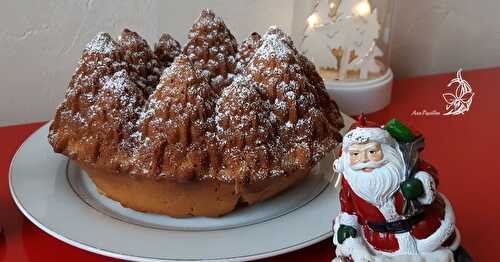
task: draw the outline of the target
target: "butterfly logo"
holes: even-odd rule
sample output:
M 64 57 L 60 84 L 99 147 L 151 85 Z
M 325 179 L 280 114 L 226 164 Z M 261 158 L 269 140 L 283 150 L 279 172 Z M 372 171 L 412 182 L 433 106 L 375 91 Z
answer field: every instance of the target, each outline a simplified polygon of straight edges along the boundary
M 446 103 L 446 108 L 447 112 L 442 115 L 461 115 L 470 110 L 470 107 L 475 93 L 473 92 L 471 87 L 467 81 L 463 79 L 461 74 L 462 70 L 461 68 L 457 73 L 457 77 L 453 79 L 449 82 L 448 87 L 456 85 L 455 94 L 451 93 L 446 93 L 442 95 Z

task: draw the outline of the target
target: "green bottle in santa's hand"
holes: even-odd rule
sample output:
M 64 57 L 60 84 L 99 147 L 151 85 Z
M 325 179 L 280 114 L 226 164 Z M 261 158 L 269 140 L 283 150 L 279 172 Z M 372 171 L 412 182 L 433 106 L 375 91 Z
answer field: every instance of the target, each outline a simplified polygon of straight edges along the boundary
M 384 129 L 388 131 L 391 135 L 394 138 L 399 142 L 404 143 L 408 143 L 413 141 L 417 138 L 416 137 L 410 129 L 397 119 L 391 119 L 384 127 Z

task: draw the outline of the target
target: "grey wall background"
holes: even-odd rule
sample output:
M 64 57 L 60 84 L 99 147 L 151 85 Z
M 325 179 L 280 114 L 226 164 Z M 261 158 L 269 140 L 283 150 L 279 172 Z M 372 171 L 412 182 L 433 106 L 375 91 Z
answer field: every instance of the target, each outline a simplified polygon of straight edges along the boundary
M 421 0 L 417 1 L 399 0 L 393 38 L 392 66 L 397 77 L 403 77 L 426 74 L 455 71 L 459 68 L 470 69 L 500 66 L 500 0 Z
M 207 0 L 203 1 L 119 0 L 49 0 L 45 1 L 31 0 L 3 0 L 0 12 L 0 126 L 19 123 L 47 120 L 51 118 L 56 106 L 63 99 L 65 89 L 85 44 L 99 31 L 107 31 L 116 37 L 124 26 L 137 31 L 152 44 L 162 32 L 168 32 L 183 44 L 186 39 L 187 32 L 202 7 L 208 7 L 223 17 L 237 39 L 242 41 L 251 31 L 263 32 L 271 25 L 278 24 L 296 39 L 299 37 L 312 0 Z M 465 69 L 500 66 L 500 17 L 497 13 L 500 9 L 500 0 L 422 0 L 416 1 L 398 0 L 393 35 L 392 67 L 397 77 L 404 77 L 453 71 L 461 67 Z

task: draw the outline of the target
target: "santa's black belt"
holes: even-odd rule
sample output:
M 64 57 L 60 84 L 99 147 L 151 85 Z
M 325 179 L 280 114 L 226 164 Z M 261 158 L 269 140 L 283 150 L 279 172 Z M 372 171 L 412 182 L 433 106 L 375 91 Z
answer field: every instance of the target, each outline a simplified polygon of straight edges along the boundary
M 373 230 L 380 233 L 403 233 L 407 232 L 411 230 L 413 226 L 422 220 L 424 216 L 423 212 L 420 213 L 406 219 L 404 219 L 396 221 L 384 223 L 385 224 L 368 223 L 368 226 Z

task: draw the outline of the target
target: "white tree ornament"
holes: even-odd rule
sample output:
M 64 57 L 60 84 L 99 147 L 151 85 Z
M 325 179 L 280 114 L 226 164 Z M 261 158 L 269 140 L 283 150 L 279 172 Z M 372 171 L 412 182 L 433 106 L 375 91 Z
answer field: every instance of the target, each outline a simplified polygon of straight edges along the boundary
M 303 43 L 301 47 L 303 52 L 312 57 L 315 63 L 321 68 L 331 68 L 338 71 L 338 79 L 342 80 L 347 78 L 347 72 L 352 71 L 359 70 L 359 79 L 367 79 L 370 72 L 376 73 L 382 70 L 380 63 L 377 63 L 377 57 L 383 56 L 383 51 L 376 45 L 376 41 L 379 37 L 380 27 L 377 8 L 372 11 L 368 0 L 341 0 L 337 9 L 335 3 L 327 0 L 321 0 L 316 2 L 313 12 L 308 19 L 308 26 L 304 33 Z M 325 46 L 329 50 L 330 56 L 324 56 Z

